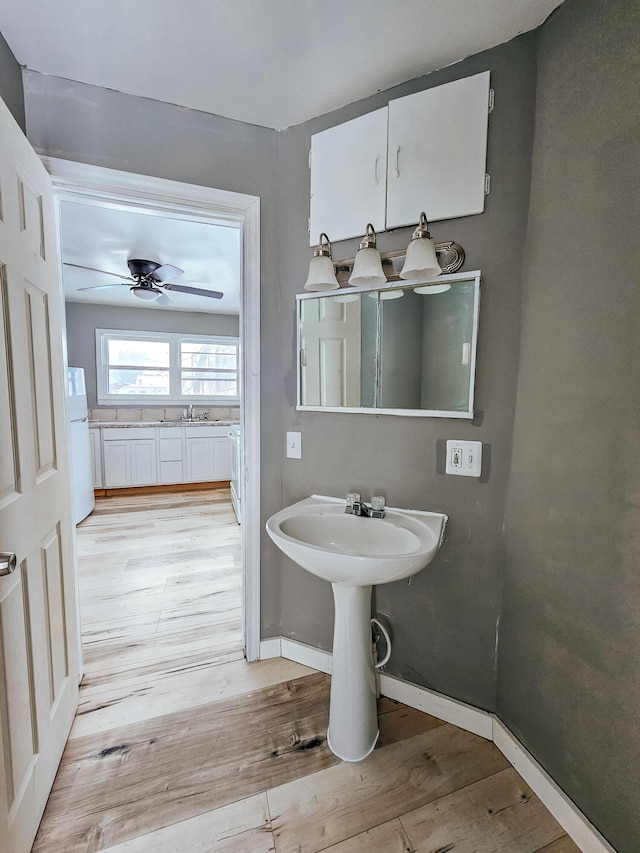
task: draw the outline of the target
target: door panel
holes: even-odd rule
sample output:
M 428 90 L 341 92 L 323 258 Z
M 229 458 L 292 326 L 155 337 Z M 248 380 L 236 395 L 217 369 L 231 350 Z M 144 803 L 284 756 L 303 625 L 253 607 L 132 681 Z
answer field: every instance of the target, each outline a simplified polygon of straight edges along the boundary
M 0 834 L 2 853 L 26 853 L 30 850 L 76 710 L 78 690 L 77 633 L 71 513 L 66 450 L 61 312 L 57 275 L 53 205 L 49 177 L 3 103 L 0 100 L 0 184 L 3 190 L 0 229 L 0 404 L 3 408 L 0 420 L 0 550 L 16 554 L 17 570 L 0 578 Z

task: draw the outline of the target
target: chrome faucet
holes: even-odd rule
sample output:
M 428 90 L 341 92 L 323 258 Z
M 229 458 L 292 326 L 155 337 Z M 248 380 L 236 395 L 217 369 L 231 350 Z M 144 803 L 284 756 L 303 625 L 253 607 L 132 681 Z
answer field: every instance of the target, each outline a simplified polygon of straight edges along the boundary
M 193 405 L 191 402 L 188 407 L 188 414 L 187 416 L 189 420 L 192 420 L 193 418 Z
M 346 502 L 345 513 L 361 516 L 375 518 L 385 518 L 385 498 L 382 496 L 372 496 L 370 505 L 361 500 L 360 494 L 356 493 L 348 493 L 346 496 Z

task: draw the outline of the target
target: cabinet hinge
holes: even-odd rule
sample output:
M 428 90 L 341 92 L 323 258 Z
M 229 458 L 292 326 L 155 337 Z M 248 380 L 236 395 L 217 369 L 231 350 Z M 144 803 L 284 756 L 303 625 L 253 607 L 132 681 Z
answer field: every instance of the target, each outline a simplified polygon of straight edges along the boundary
M 312 151 L 310 148 L 308 155 L 308 168 L 311 169 L 312 165 Z
M 489 88 L 488 109 L 489 114 L 493 111 L 495 103 L 495 92 L 493 88 Z
M 485 183 L 484 188 L 485 196 L 489 194 L 490 193 L 491 181 L 491 176 L 488 172 L 485 175 Z
M 308 221 L 308 228 L 307 228 L 309 235 L 311 232 L 311 219 L 309 216 Z

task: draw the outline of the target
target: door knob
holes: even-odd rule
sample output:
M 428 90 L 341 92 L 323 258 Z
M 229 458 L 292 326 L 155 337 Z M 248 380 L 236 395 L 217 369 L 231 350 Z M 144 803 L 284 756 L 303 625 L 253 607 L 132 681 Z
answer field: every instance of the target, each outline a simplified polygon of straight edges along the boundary
M 16 556 L 14 553 L 4 552 L 0 552 L 0 576 L 9 575 L 16 569 Z

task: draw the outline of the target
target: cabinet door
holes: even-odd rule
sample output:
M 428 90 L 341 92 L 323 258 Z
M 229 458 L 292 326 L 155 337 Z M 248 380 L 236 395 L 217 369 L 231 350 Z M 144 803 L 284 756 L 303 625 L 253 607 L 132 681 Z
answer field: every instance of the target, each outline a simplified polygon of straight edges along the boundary
M 368 222 L 372 223 L 376 231 L 384 231 L 385 219 L 387 140 L 387 109 L 386 107 L 311 136 L 311 153 L 310 245 L 317 245 L 321 231 L 333 241 L 362 236 Z
M 186 454 L 185 477 L 186 482 L 204 482 L 213 479 L 213 453 L 212 444 L 214 439 L 207 437 L 187 437 L 185 441 Z
M 104 487 L 109 488 L 122 487 L 131 486 L 131 463 L 130 448 L 131 442 L 127 440 L 112 440 L 103 442 L 104 470 Z
M 439 220 L 481 213 L 484 209 L 489 91 L 489 71 L 392 101 L 389 105 L 389 131 L 386 228 L 416 224 L 421 211 L 425 211 L 429 221 Z
M 156 440 L 142 439 L 130 441 L 131 473 L 131 486 L 152 485 L 157 483 L 156 466 Z
M 216 438 L 212 439 L 213 445 L 213 480 L 231 480 L 231 445 L 228 438 L 223 438 Z
M 90 429 L 89 432 L 90 437 L 91 457 L 93 484 L 94 489 L 103 487 L 102 466 L 101 438 L 99 429 Z

